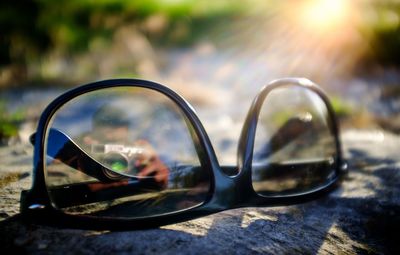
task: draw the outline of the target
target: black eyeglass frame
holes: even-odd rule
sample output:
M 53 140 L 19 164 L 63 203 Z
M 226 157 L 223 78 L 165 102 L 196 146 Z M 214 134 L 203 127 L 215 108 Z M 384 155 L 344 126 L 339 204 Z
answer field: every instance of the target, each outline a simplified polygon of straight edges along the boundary
M 347 172 L 346 165 L 343 160 L 337 120 L 333 108 L 324 92 L 315 84 L 305 78 L 283 78 L 272 82 L 262 88 L 258 95 L 253 101 L 243 126 L 239 141 L 238 152 L 238 174 L 234 176 L 228 175 L 219 164 L 211 142 L 204 128 L 191 105 L 174 91 L 160 84 L 150 81 L 135 79 L 116 79 L 99 81 L 78 87 L 63 94 L 50 103 L 41 115 L 34 141 L 34 165 L 32 186 L 30 190 L 21 192 L 21 214 L 29 221 L 58 226 L 75 228 L 92 229 L 138 229 L 154 227 L 180 222 L 215 213 L 225 210 L 244 207 L 291 205 L 312 200 L 324 195 L 336 187 L 343 173 Z M 161 93 L 173 101 L 181 110 L 192 126 L 199 140 L 195 142 L 204 152 L 200 159 L 202 166 L 210 172 L 211 176 L 209 193 L 206 200 L 198 206 L 179 211 L 161 215 L 137 218 L 116 218 L 66 214 L 53 206 L 47 190 L 44 171 L 45 165 L 45 136 L 50 120 L 59 108 L 72 99 L 83 94 L 93 91 L 113 87 L 138 87 L 150 89 Z M 254 192 L 251 175 L 253 150 L 259 113 L 265 99 L 271 90 L 281 87 L 294 85 L 309 89 L 317 94 L 323 101 L 327 108 L 329 127 L 335 140 L 336 152 L 336 163 L 335 175 L 330 181 L 315 189 L 300 194 L 281 196 L 263 196 Z

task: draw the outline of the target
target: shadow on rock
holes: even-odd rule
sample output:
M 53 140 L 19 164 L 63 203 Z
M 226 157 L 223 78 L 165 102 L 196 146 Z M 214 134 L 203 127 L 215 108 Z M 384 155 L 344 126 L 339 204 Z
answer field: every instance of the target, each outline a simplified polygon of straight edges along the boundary
M 328 196 L 304 204 L 273 208 L 249 208 L 230 210 L 203 218 L 174 225 L 173 229 L 165 228 L 119 232 L 64 229 L 25 223 L 19 215 L 12 217 L 0 222 L 0 245 L 10 254 L 72 253 L 91 254 L 129 253 L 152 254 L 219 254 L 224 253 L 253 254 L 298 253 L 340 252 L 359 253 L 399 253 L 400 237 L 397 233 L 400 228 L 400 189 L 399 185 L 400 179 L 399 171 L 395 166 L 396 161 L 392 159 L 374 157 L 361 150 L 350 150 L 349 164 L 350 170 L 348 178 L 344 181 L 343 186 Z M 195 234 L 197 228 L 203 230 L 204 234 Z M 210 226 L 204 226 L 207 221 Z

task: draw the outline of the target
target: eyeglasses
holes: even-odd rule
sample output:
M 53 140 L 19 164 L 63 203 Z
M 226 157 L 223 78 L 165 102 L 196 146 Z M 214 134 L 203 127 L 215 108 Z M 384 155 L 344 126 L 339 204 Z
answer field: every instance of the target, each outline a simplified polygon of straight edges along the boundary
M 21 195 L 21 213 L 27 219 L 60 226 L 97 229 L 146 228 L 179 222 L 229 209 L 242 207 L 288 205 L 308 201 L 327 193 L 335 187 L 345 170 L 342 154 L 337 123 L 331 104 L 320 88 L 307 79 L 287 78 L 273 81 L 262 89 L 254 100 L 246 117 L 239 140 L 236 165 L 220 166 L 205 130 L 191 105 L 172 90 L 154 82 L 132 79 L 105 80 L 76 88 L 58 97 L 42 113 L 37 130 L 31 139 L 34 144 L 34 158 L 33 185 L 29 191 L 23 191 Z

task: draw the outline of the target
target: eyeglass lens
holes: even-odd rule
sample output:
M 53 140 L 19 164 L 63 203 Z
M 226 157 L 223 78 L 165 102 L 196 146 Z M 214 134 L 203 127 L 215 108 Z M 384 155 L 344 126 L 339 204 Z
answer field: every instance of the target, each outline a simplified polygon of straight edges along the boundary
M 337 153 L 335 143 L 335 137 L 332 131 L 332 124 L 328 116 L 328 110 L 326 105 L 319 95 L 307 88 L 294 85 L 290 85 L 274 89 L 266 97 L 261 108 L 256 133 L 252 164 L 252 182 L 254 190 L 260 195 L 269 196 L 281 196 L 294 195 L 310 191 L 322 186 L 335 176 Z
M 66 103 L 54 115 L 46 132 L 47 156 L 45 167 L 47 188 L 53 204 L 67 213 L 117 217 L 138 217 L 160 215 L 190 208 L 205 202 L 210 188 L 210 172 L 202 168 L 194 140 L 198 140 L 192 126 L 185 118 L 181 110 L 171 99 L 157 91 L 135 87 L 117 87 L 98 90 L 83 94 Z M 80 148 L 84 153 L 74 153 L 74 148 Z M 91 159 L 102 165 L 90 164 Z

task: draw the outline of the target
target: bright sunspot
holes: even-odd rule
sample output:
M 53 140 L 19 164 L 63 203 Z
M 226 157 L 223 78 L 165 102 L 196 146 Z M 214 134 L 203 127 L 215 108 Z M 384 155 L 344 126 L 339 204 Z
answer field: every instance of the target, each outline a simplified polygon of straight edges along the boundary
M 329 30 L 335 30 L 339 29 L 348 22 L 351 14 L 350 11 L 349 1 L 345 0 L 309 0 L 311 1 L 306 1 L 300 10 L 300 13 L 303 25 L 317 33 L 322 33 L 329 32 Z

